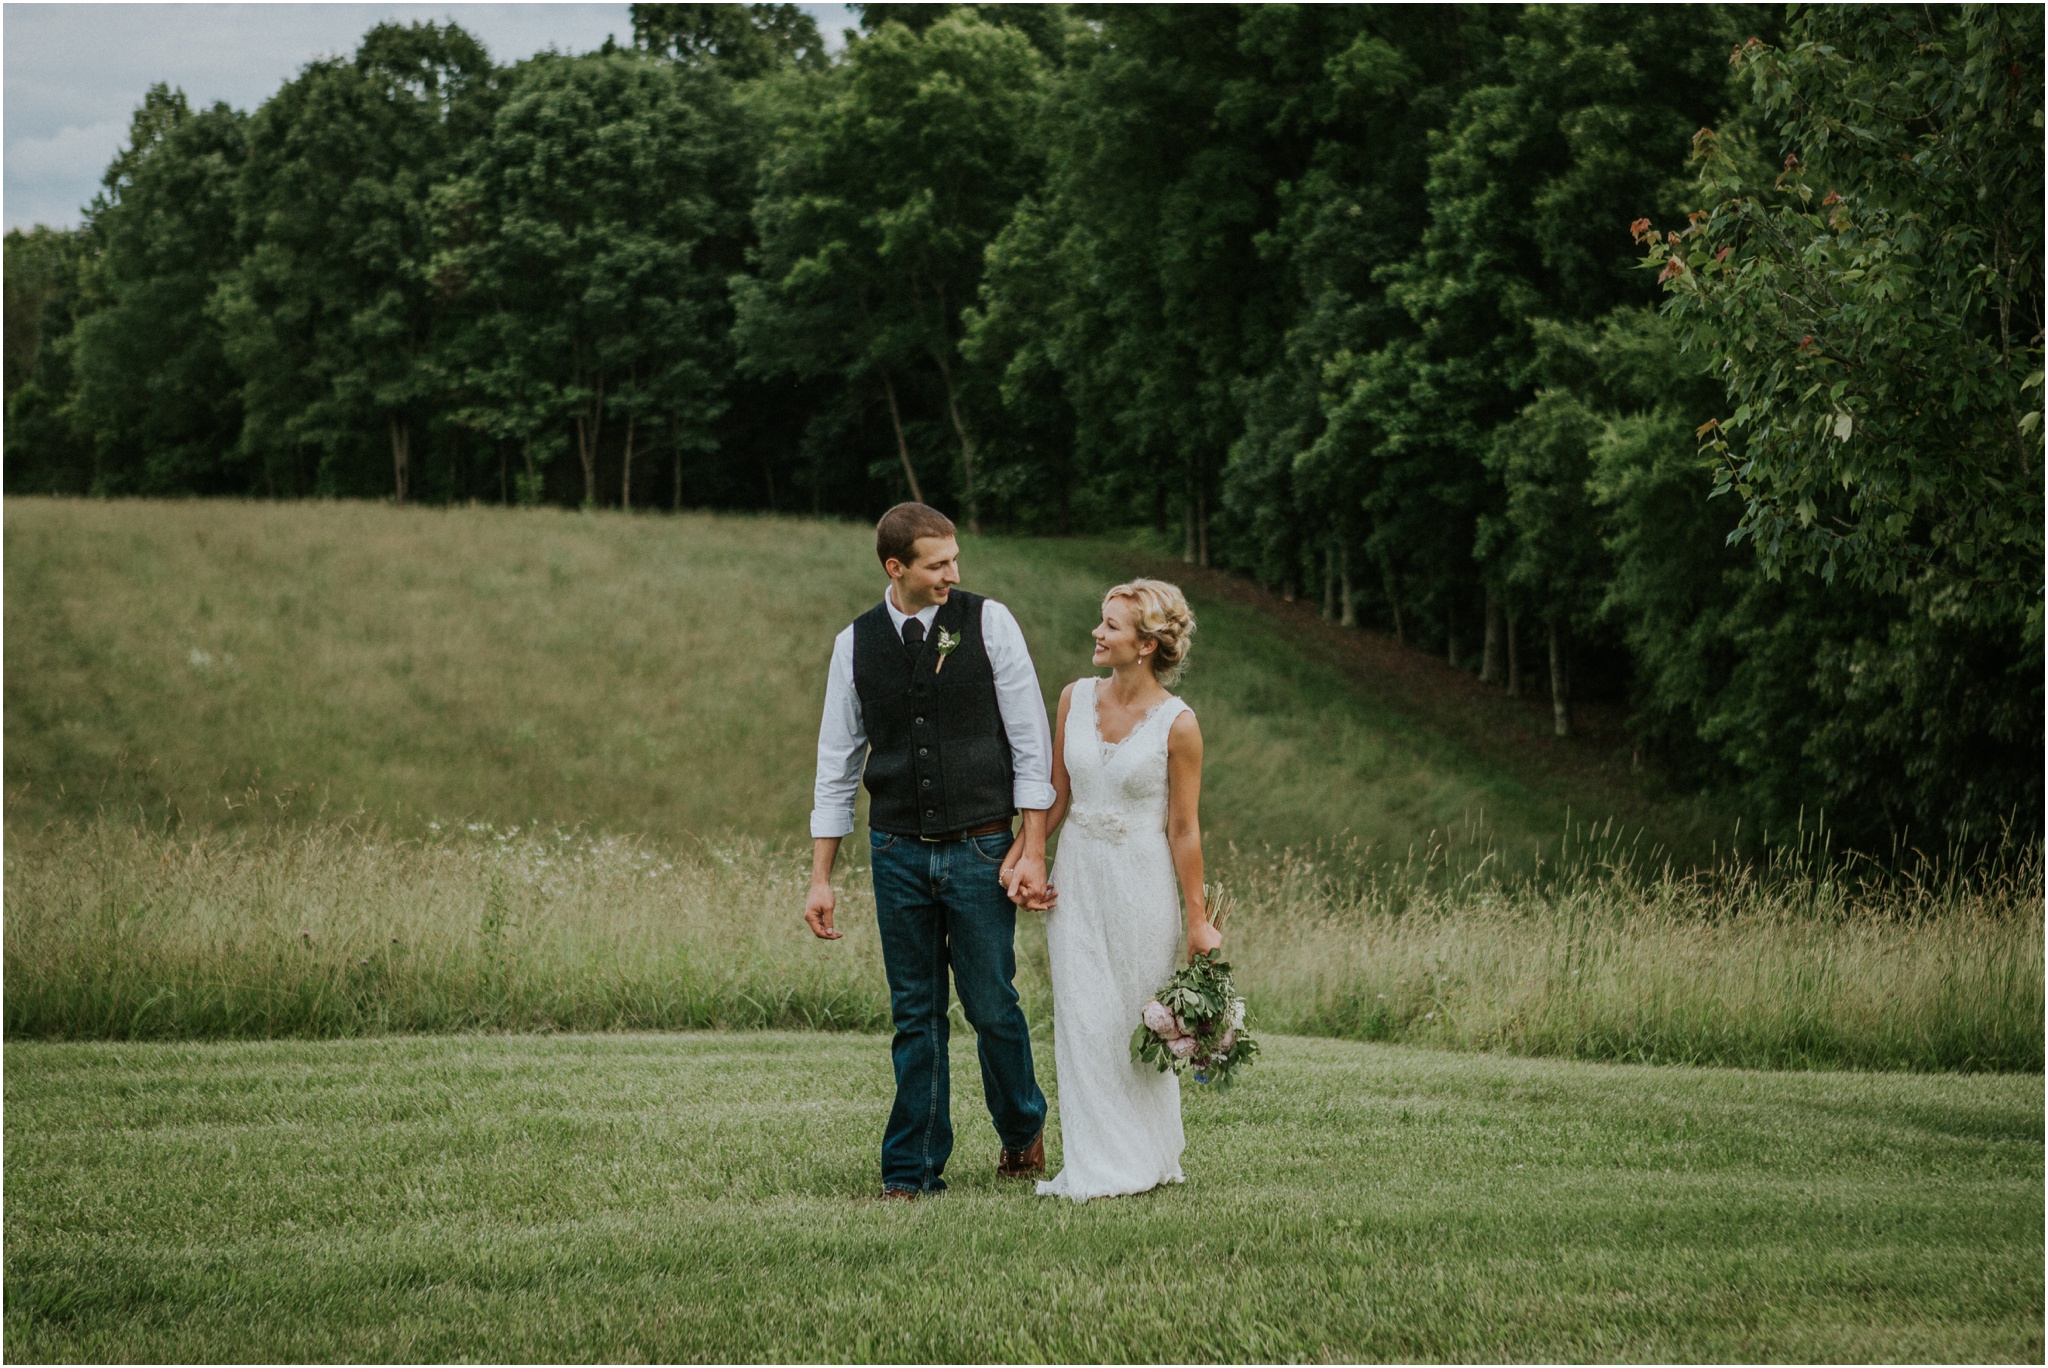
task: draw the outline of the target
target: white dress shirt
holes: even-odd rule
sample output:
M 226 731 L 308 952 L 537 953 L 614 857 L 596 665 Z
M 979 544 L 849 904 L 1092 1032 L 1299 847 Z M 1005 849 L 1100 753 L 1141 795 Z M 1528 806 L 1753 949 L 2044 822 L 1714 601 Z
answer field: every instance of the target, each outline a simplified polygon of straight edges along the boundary
M 1014 805 L 1019 809 L 1048 810 L 1056 799 L 1051 782 L 1051 737 L 1043 697 L 1021 628 L 1008 608 L 992 599 L 984 599 L 981 614 L 982 642 L 993 671 L 998 706 L 1011 751 Z M 835 637 L 818 744 L 811 831 L 813 838 L 843 837 L 853 830 L 855 804 L 868 752 L 868 741 L 853 677 L 853 628 L 851 624 Z M 899 638 L 910 616 L 899 611 L 891 593 L 885 593 L 884 604 Z M 937 604 L 915 614 L 929 635 Z

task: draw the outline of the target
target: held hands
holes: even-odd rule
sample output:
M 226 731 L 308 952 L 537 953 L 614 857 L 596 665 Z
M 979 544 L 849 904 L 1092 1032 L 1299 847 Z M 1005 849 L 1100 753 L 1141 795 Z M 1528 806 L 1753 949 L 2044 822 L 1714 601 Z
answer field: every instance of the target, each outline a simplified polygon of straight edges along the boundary
M 1029 857 L 1025 855 L 1023 843 L 1012 846 L 999 872 L 999 882 L 1012 902 L 1029 911 L 1050 911 L 1055 905 L 1058 897 L 1047 876 L 1043 856 Z
M 843 938 L 843 933 L 833 928 L 833 922 L 836 903 L 834 891 L 830 883 L 812 883 L 804 912 L 805 920 L 816 937 L 829 940 Z

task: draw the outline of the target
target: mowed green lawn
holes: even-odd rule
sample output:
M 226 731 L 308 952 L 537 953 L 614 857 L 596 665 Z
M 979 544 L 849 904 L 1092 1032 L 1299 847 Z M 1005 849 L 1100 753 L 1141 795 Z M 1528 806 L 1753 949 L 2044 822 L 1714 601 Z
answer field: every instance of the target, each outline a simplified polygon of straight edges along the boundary
M 1077 1208 L 995 1180 L 968 1038 L 955 1039 L 955 1190 L 910 1208 L 868 1201 L 890 1082 L 885 1039 L 854 1035 L 712 1034 L 399 1038 L 308 1043 L 10 1045 L 6 1071 L 5 1351 L 11 1360 L 1163 1360 L 1410 1359 L 2039 1361 L 2042 1355 L 2043 1079 L 2031 1076 L 1793 1074 L 1590 1065 L 1282 1037 L 1233 1095 L 1188 1092 L 1186 1186 Z

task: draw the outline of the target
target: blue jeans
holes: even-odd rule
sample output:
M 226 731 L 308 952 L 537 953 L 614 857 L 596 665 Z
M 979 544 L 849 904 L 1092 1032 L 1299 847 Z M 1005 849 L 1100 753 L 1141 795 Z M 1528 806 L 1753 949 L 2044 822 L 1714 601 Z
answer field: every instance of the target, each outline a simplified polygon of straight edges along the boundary
M 881 942 L 895 1029 L 892 1052 L 897 1088 L 882 1147 L 883 1186 L 929 1192 L 944 1190 L 943 1172 L 952 1148 L 948 1046 L 949 967 L 966 1018 L 975 1031 L 985 1099 L 1002 1144 L 1011 1150 L 1023 1150 L 1042 1132 L 1048 1103 L 1036 1083 L 1028 1027 L 1013 983 L 1015 910 L 996 877 L 1014 837 L 1006 831 L 939 844 L 871 831 L 872 866 Z

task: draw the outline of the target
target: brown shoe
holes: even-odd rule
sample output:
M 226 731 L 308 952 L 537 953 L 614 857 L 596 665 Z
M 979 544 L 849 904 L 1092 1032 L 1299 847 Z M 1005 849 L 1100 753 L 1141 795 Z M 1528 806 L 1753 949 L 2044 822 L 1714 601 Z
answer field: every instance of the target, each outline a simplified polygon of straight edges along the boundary
M 887 1202 L 913 1202 L 917 1200 L 919 1195 L 915 1190 L 893 1187 L 884 1187 L 876 1200 Z
M 1023 1178 L 1044 1174 L 1045 1168 L 1043 1134 L 1042 1130 L 1024 1150 L 1016 1151 L 1005 1148 L 1000 1153 L 997 1168 L 998 1177 Z

